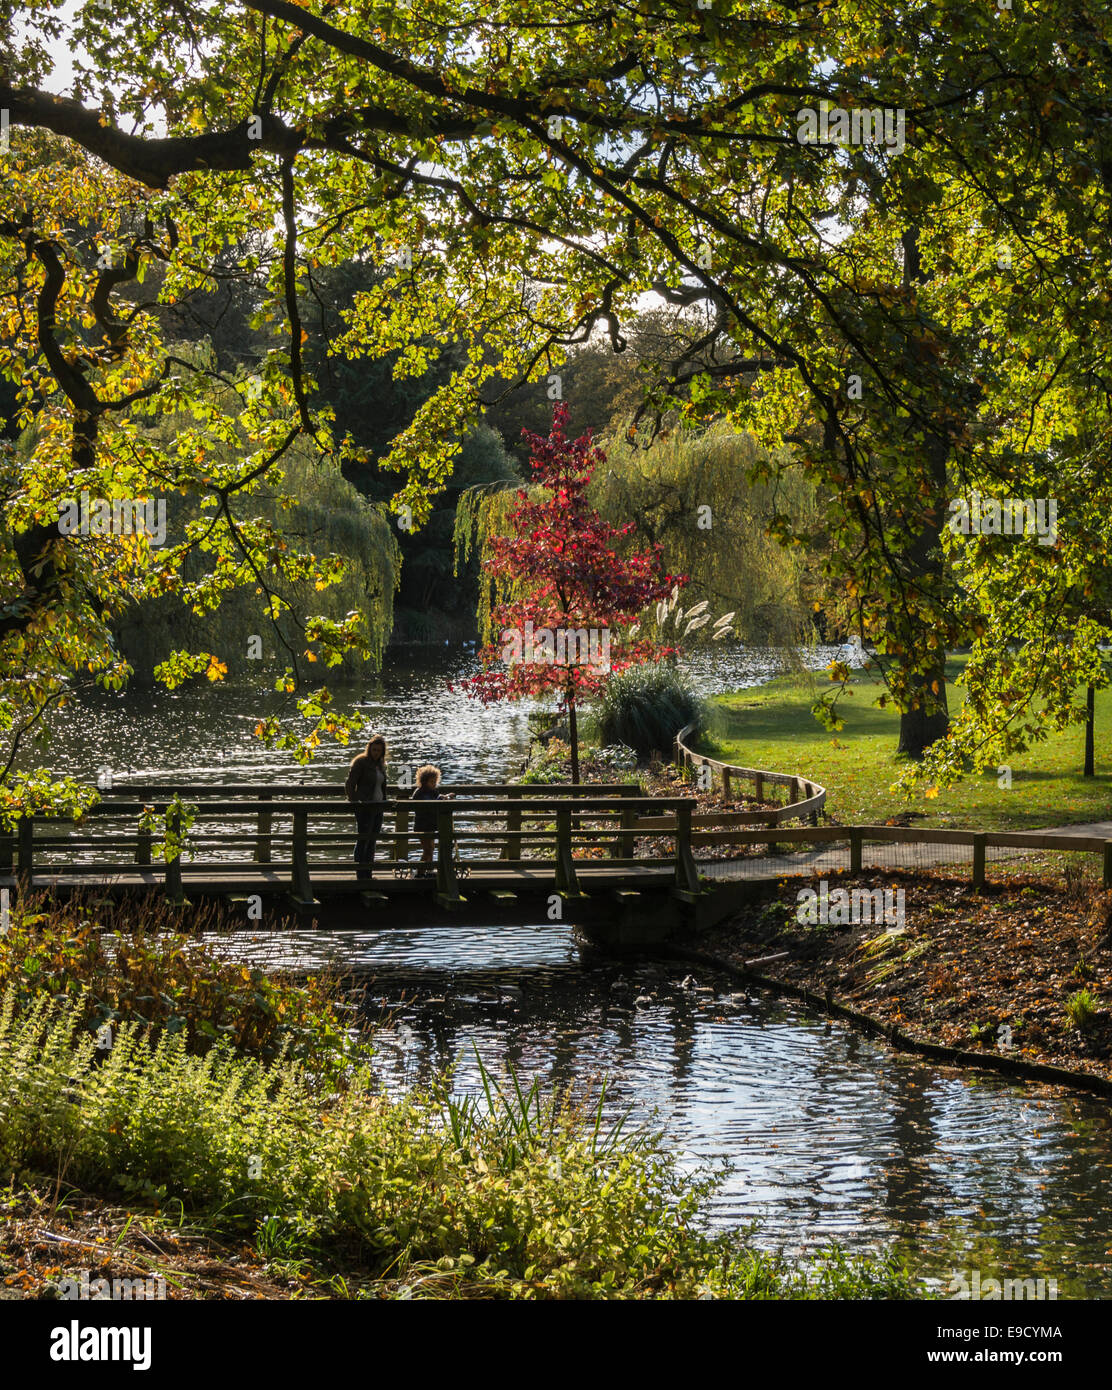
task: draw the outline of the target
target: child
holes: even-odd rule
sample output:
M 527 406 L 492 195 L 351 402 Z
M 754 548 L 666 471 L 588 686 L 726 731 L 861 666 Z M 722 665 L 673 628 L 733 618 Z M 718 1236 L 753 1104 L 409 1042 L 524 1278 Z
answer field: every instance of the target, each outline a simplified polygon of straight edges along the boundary
M 437 827 L 437 813 L 433 807 L 421 807 L 414 811 L 414 830 L 420 837 L 422 856 L 419 873 L 426 874 L 432 871 L 434 839 Z M 426 765 L 417 770 L 416 779 L 417 785 L 411 797 L 413 801 L 434 801 L 440 798 L 439 787 L 441 772 L 436 766 Z M 452 798 L 446 795 L 442 798 L 447 800 Z

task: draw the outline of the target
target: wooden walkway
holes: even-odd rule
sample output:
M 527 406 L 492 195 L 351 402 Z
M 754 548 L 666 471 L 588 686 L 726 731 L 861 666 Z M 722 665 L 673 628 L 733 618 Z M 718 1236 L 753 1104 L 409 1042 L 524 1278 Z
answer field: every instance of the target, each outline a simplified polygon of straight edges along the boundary
M 199 786 L 145 783 L 117 786 L 77 824 L 40 817 L 23 819 L 15 833 L 0 837 L 0 883 L 18 889 L 128 897 L 156 893 L 179 905 L 212 899 L 277 901 L 284 911 L 345 924 L 455 920 L 476 916 L 595 923 L 624 922 L 631 931 L 640 917 L 659 926 L 705 922 L 712 898 L 725 915 L 728 898 L 702 885 L 691 849 L 693 798 L 646 798 L 635 783 L 598 786 L 471 784 L 450 787 L 451 800 L 436 801 L 435 859 L 428 877 L 421 875 L 408 788 L 389 787 L 372 880 L 358 878 L 353 857 L 357 839 L 353 808 L 331 783 Z M 671 844 L 667 853 L 643 853 L 647 834 Z
M 372 881 L 358 878 L 353 857 L 357 837 L 352 807 L 331 783 L 199 785 L 136 783 L 114 787 L 78 824 L 34 816 L 0 839 L 0 887 L 133 898 L 155 893 L 182 907 L 217 898 L 247 904 L 245 927 L 259 920 L 260 910 L 341 926 L 563 921 L 581 925 L 613 944 L 650 944 L 680 930 L 701 930 L 724 919 L 781 877 L 967 862 L 975 889 L 984 886 L 988 865 L 1002 857 L 1051 850 L 1100 855 L 1105 886 L 1112 886 L 1112 842 L 1105 824 L 1060 831 L 1002 833 L 881 826 L 784 825 L 784 814 L 725 812 L 696 816 L 693 797 L 645 798 L 636 784 L 572 785 L 457 784 L 436 804 L 435 860 L 428 877 L 419 873 L 419 849 L 408 788 L 390 786 Z M 811 819 L 824 789 L 785 775 L 793 799 L 780 811 Z M 766 851 L 699 864 L 698 850 L 723 845 Z

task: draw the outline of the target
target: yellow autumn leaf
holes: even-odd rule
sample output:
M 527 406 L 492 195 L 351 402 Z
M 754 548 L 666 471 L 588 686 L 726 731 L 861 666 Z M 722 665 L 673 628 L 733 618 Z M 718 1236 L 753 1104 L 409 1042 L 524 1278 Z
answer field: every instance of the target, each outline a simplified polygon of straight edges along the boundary
M 924 794 L 926 798 L 930 798 L 932 799 L 937 797 L 939 793 L 939 789 L 936 787 L 925 788 Z
M 210 655 L 209 664 L 205 674 L 210 682 L 214 682 L 222 679 L 227 672 L 227 668 L 226 664 L 220 661 L 214 656 Z

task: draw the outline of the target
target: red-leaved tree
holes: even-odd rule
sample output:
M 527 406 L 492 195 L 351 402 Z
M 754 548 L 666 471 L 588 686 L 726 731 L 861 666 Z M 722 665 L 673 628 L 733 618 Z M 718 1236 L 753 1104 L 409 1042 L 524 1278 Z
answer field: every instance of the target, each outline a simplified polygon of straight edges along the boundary
M 613 673 L 672 655 L 677 649 L 639 638 L 633 629 L 641 612 L 689 580 L 665 573 L 660 545 L 622 556 L 618 545 L 636 529 L 633 522 L 617 529 L 603 520 L 586 499 L 590 477 L 606 456 L 587 434 L 571 441 L 564 434 L 568 408 L 561 402 L 555 408 L 549 437 L 522 431 L 531 449 L 532 483 L 545 494 L 534 501 L 524 489 L 508 518 L 509 534 L 490 537 L 484 555 L 483 578 L 493 589 L 486 643 L 480 653 L 481 673 L 460 683 L 468 694 L 486 703 L 557 692 L 560 712 L 568 714 L 573 782 L 579 782 L 577 708 L 583 698 L 599 692 Z

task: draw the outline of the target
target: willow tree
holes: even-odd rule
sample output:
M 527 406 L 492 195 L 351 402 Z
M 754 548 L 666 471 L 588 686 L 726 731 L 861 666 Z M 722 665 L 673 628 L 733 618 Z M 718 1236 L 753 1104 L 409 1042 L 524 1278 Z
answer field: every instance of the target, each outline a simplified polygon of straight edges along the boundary
M 771 532 L 785 514 L 800 525 L 813 515 L 818 504 L 812 487 L 786 465 L 775 483 L 753 477 L 765 456 L 752 437 L 720 423 L 704 432 L 673 430 L 644 449 L 624 437 L 604 440 L 608 461 L 592 480 L 591 499 L 612 523 L 636 518 L 639 536 L 660 545 L 668 567 L 690 576 L 684 605 L 704 600 L 714 610 L 730 609 L 734 635 L 744 640 L 791 648 L 804 639 L 810 624 L 810 603 L 820 591 L 807 570 L 816 557 L 804 555 L 802 547 L 784 547 Z
M 1025 482 L 1021 423 L 1048 383 L 1035 361 L 1045 345 L 1022 307 L 1045 306 L 1057 356 L 1076 350 L 1083 327 L 1108 336 L 1109 17 L 1076 0 L 1004 9 L 958 1 L 865 0 L 854 6 L 567 2 L 557 14 L 539 0 L 506 0 L 470 9 L 446 0 L 400 9 L 380 0 L 173 0 L 75 0 L 70 26 L 51 5 L 0 18 L 0 102 L 12 132 L 0 202 L 5 340 L 1 365 L 45 423 L 31 461 L 9 472 L 0 665 L 5 694 L 29 711 L 44 688 L 23 674 L 95 664 L 111 680 L 119 674 L 97 624 L 148 556 L 89 555 L 56 535 L 57 496 L 79 480 L 114 487 L 113 460 L 133 487 L 183 488 L 218 499 L 211 526 L 187 541 L 210 546 L 214 568 L 267 572 L 269 536 L 239 524 L 238 494 L 277 463 L 296 437 L 355 463 L 361 451 L 315 406 L 300 305 L 316 271 L 369 250 L 389 273 L 354 302 L 339 350 L 375 358 L 396 354 L 397 377 L 423 372 L 432 340 L 467 343 L 465 356 L 394 441 L 387 462 L 401 474 L 393 505 L 407 525 L 420 525 L 451 469 L 454 443 L 497 379 L 545 381 L 596 330 L 622 351 L 626 324 L 649 293 L 701 320 L 685 347 L 645 358 L 658 383 L 645 408 L 724 416 L 773 451 L 794 440 L 797 460 L 828 498 L 829 583 L 844 587 L 882 655 L 892 698 L 921 730 L 941 706 L 940 663 L 948 645 L 973 635 L 977 605 L 955 599 L 939 519 L 954 483 Z M 213 401 L 211 372 L 174 359 L 150 309 L 121 310 L 122 293 L 154 260 L 166 267 L 158 297 L 170 303 L 226 275 L 253 277 L 261 313 L 284 337 L 260 373 L 261 392 L 230 411 Z M 1058 378 L 1065 417 L 1043 419 L 1053 468 L 1069 465 L 1081 377 L 1069 368 Z M 148 458 L 137 440 L 143 414 L 186 409 L 196 421 L 176 448 Z M 206 442 L 246 431 L 251 443 L 235 470 L 210 470 Z M 49 90 L 49 46 L 70 40 L 74 82 L 64 95 Z M 222 255 L 260 230 L 266 248 L 229 267 Z M 316 634 L 336 651 L 356 637 L 340 627 Z M 1053 579 L 1044 563 L 1035 573 L 1035 604 Z M 995 255 L 1001 239 L 1012 248 L 1011 271 Z M 43 131 L 69 142 L 44 155 Z M 1104 507 L 1103 482 L 1084 504 Z

